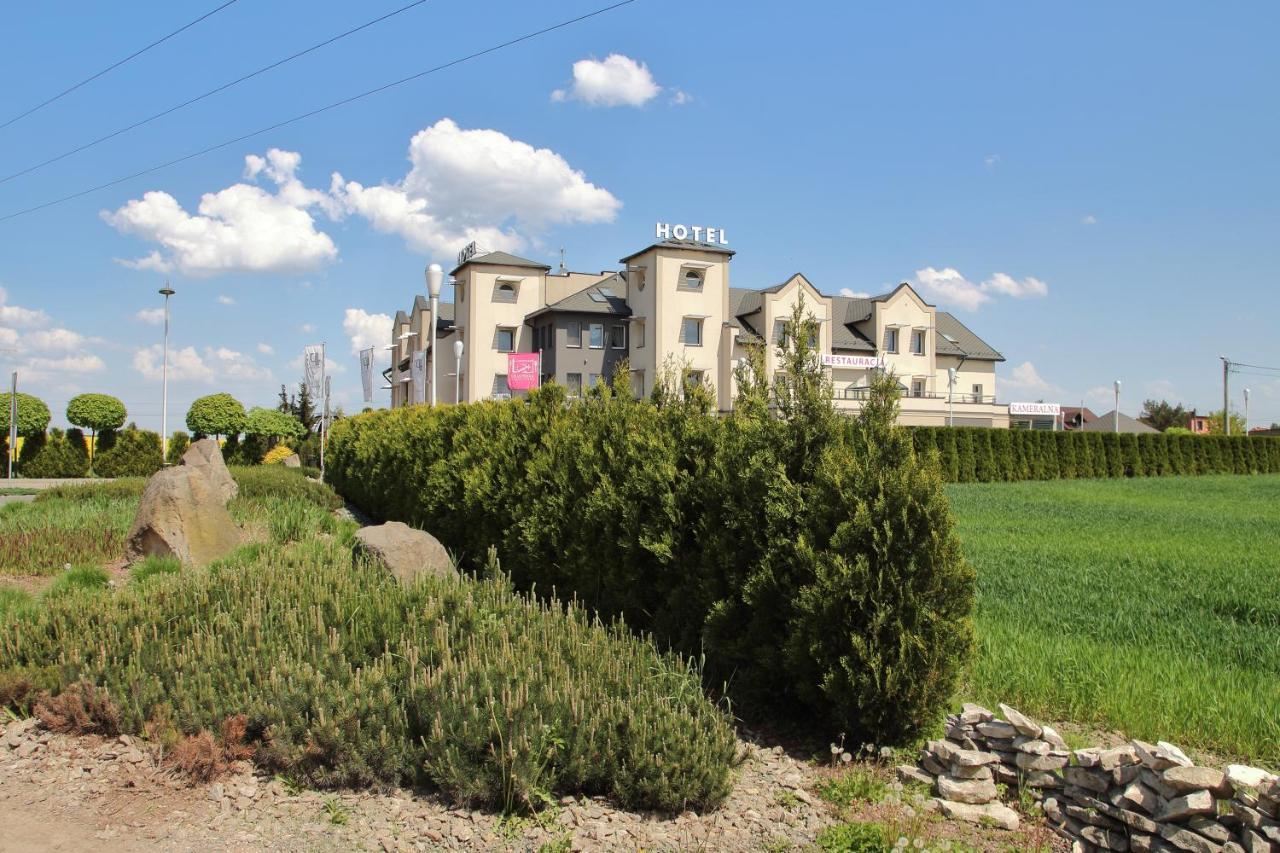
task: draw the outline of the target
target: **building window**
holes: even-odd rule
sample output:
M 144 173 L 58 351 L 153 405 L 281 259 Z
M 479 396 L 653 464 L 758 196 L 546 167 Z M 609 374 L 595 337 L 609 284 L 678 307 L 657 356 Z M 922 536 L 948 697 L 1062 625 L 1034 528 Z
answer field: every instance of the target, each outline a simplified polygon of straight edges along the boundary
M 972 396 L 974 402 L 982 402 L 984 397 L 983 392 L 983 384 L 972 384 Z
M 925 332 L 922 330 L 913 330 L 911 337 L 911 353 L 918 355 L 925 355 Z
M 626 324 L 615 324 L 610 326 L 609 343 L 610 349 L 624 350 L 627 348 L 626 339 Z
M 644 372 L 641 370 L 632 370 L 630 374 L 631 390 L 634 398 L 638 400 L 643 399 L 644 395 Z
M 596 373 L 588 373 L 588 378 L 587 389 L 595 389 L 600 382 L 601 375 Z
M 505 281 L 498 281 L 495 286 L 493 300 L 494 302 L 503 303 L 515 303 L 517 300 L 517 284 Z
M 883 349 L 887 353 L 898 353 L 898 335 L 899 333 L 897 328 L 886 328 L 884 335 Z
M 704 371 L 700 370 L 686 370 L 684 378 L 684 388 L 686 395 L 694 390 L 703 386 L 705 377 Z
M 680 289 L 700 291 L 703 285 L 703 276 L 697 269 L 685 269 L 681 276 L 679 285 Z
M 492 392 L 493 399 L 511 399 L 511 393 L 508 382 L 508 375 L 495 375 Z
M 787 321 L 779 319 L 775 321 L 773 339 L 774 345 L 783 346 L 788 332 L 788 325 Z
M 922 379 L 915 379 L 912 381 L 911 394 L 914 397 L 924 397 L 926 393 L 926 381 Z
M 593 323 L 589 325 L 589 347 L 593 349 L 602 349 L 604 346 L 604 328 L 603 324 Z
M 569 321 L 566 325 L 566 334 L 567 346 L 573 348 L 580 348 L 582 345 L 582 327 L 580 321 Z
M 636 348 L 644 348 L 645 344 L 645 324 L 643 321 L 639 321 L 634 324 L 633 340 L 634 339 Z
M 680 342 L 688 346 L 702 346 L 703 319 L 695 317 L 685 317 L 682 321 Z
M 496 349 L 501 352 L 511 352 L 515 351 L 516 332 L 515 328 L 505 328 L 501 327 L 497 329 L 495 345 Z
M 566 383 L 567 395 L 572 398 L 580 397 L 582 393 L 582 373 L 568 373 L 566 376 Z

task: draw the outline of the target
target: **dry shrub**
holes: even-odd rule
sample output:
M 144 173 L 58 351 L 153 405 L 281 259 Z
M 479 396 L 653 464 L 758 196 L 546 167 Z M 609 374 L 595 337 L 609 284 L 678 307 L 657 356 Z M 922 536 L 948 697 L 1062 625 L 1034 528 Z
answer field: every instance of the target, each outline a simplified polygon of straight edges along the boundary
M 120 733 L 120 711 L 106 689 L 99 688 L 89 682 L 81 681 L 71 685 L 61 693 L 55 696 L 45 692 L 38 697 L 35 708 L 36 714 L 44 726 L 52 731 L 73 734 L 98 734 L 111 737 Z
M 246 735 L 248 723 L 247 717 L 242 714 L 226 718 L 221 725 L 221 735 L 218 739 L 207 729 L 181 739 L 172 749 L 166 758 L 167 764 L 197 784 L 214 781 L 226 774 L 234 762 L 249 759 L 253 754 L 253 749 L 247 742 Z

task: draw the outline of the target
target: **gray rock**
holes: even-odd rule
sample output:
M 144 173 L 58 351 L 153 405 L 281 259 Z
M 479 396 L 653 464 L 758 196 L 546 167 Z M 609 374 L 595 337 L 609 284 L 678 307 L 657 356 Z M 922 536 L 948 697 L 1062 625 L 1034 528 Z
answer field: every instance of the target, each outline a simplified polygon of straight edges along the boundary
M 1222 798 L 1228 798 L 1231 792 L 1230 787 L 1225 784 L 1225 777 L 1222 772 L 1209 767 L 1185 766 L 1175 766 L 1163 771 L 1162 776 L 1163 781 L 1178 793 L 1186 793 L 1197 790 L 1209 790 Z
M 991 780 L 963 779 L 946 774 L 937 778 L 937 788 L 939 796 L 944 800 L 972 804 L 980 804 L 987 803 L 997 798 L 998 794 L 995 784 Z
M 1226 772 L 1226 778 L 1235 788 L 1249 788 L 1260 790 L 1276 781 L 1277 777 L 1273 774 L 1265 770 L 1245 765 L 1232 764 L 1228 766 Z
M 1040 738 L 1042 727 L 1011 707 L 1002 703 L 999 707 L 1002 713 L 1010 724 L 1021 734 L 1034 738 Z
M 1008 807 L 998 802 L 991 802 L 983 804 L 975 804 L 945 800 L 938 800 L 938 805 L 945 816 L 977 824 L 992 824 L 1006 830 L 1016 830 L 1020 823 L 1017 813 Z
M 1165 799 L 1171 799 L 1177 796 L 1177 792 L 1165 782 L 1160 774 L 1153 771 L 1148 768 L 1144 767 L 1140 775 L 1141 781 Z
M 284 458 L 281 463 L 284 467 L 293 468 L 301 468 L 301 461 L 300 457 L 296 452 Z
M 973 750 L 956 750 L 951 757 L 952 766 L 973 767 L 999 763 L 999 757 L 992 753 Z
M 950 764 L 952 757 L 961 750 L 958 746 L 946 740 L 935 740 L 927 742 L 924 749 L 931 754 L 937 759 L 945 764 Z
M 192 443 L 184 454 L 181 461 L 182 466 L 201 471 L 208 479 L 221 498 L 224 505 L 238 494 L 238 487 L 225 464 L 219 447 L 214 439 L 204 438 Z
M 386 569 L 404 586 L 409 587 L 418 579 L 425 576 L 456 577 L 457 573 L 452 561 L 442 544 L 430 534 L 399 522 L 389 522 L 381 525 L 361 528 L 355 535 L 353 547 L 357 555 L 365 556 Z
M 1174 766 L 1191 766 L 1192 762 L 1179 748 L 1167 742 L 1159 741 L 1155 746 L 1136 739 L 1130 742 L 1136 750 L 1139 758 L 1146 766 L 1155 771 L 1162 771 Z
M 965 766 L 953 764 L 950 770 L 950 775 L 963 779 L 972 779 L 989 780 L 993 778 L 992 765 Z
M 898 780 L 904 783 L 918 783 L 932 786 L 934 782 L 934 777 L 922 769 L 909 765 L 899 765 L 895 770 Z
M 1177 848 L 1194 853 L 1220 853 L 1221 846 L 1208 840 L 1194 832 L 1174 825 L 1166 825 L 1161 827 L 1161 836 Z
M 173 556 L 186 565 L 203 566 L 226 555 L 242 543 L 242 534 L 226 510 L 224 492 L 205 472 L 215 466 L 189 466 L 185 465 L 159 470 L 148 482 L 126 539 L 126 559 L 131 562 L 150 556 Z
M 963 703 L 962 710 L 959 718 L 961 723 L 968 725 L 973 725 L 992 721 L 995 715 L 989 710 L 981 706 L 971 703 Z
M 1098 793 L 1105 793 L 1110 786 L 1110 781 L 1107 776 L 1089 768 L 1070 766 L 1063 769 L 1063 777 L 1066 782 Z
M 1047 741 L 1056 749 L 1063 750 L 1067 750 L 1068 746 L 1064 739 L 1051 726 L 1045 725 L 1041 727 L 1040 739 Z
M 1188 820 L 1186 826 L 1212 841 L 1220 844 L 1224 844 L 1231 840 L 1231 832 L 1213 819 L 1196 815 Z
M 1129 838 L 1130 850 L 1139 853 L 1149 853 L 1149 851 L 1156 851 L 1168 849 L 1168 847 L 1157 835 L 1138 833 L 1130 833 Z
M 1213 814 L 1215 810 L 1215 802 L 1212 794 L 1206 790 L 1199 790 L 1170 800 L 1156 819 L 1163 822 L 1174 821 L 1180 821 L 1195 815 Z
M 976 728 L 978 734 L 989 738 L 1012 739 L 1017 735 L 1017 731 L 1012 724 L 1002 721 L 991 720 L 991 721 L 978 724 Z
M 1024 778 L 1024 782 L 1028 787 L 1046 789 L 1054 789 L 1062 787 L 1062 779 L 1052 772 L 1042 771 L 1026 771 Z
M 1046 755 L 1054 751 L 1054 746 L 1047 741 L 1040 739 L 1021 736 L 1014 739 L 1013 747 L 1016 751 L 1033 755 Z
M 1090 843 L 1105 850 L 1117 851 L 1123 853 L 1129 849 L 1129 843 L 1126 834 L 1120 831 L 1109 830 L 1095 826 L 1083 826 L 1080 832 L 1080 836 Z
M 1150 834 L 1158 834 L 1160 827 L 1158 823 L 1136 812 L 1097 802 L 1096 807 L 1104 814 L 1137 831 Z
M 1270 850 L 1270 843 L 1260 834 L 1251 830 L 1246 829 L 1241 834 L 1242 845 L 1248 853 L 1268 853 Z
M 1138 765 L 1140 761 L 1136 750 L 1132 745 L 1125 745 L 1111 749 L 1103 750 L 1098 753 L 1098 765 L 1104 770 L 1110 771 L 1123 766 Z
M 1033 770 L 1042 771 L 1058 770 L 1066 767 L 1069 760 L 1067 753 L 1063 752 L 1054 752 L 1044 755 L 1034 755 L 1020 752 L 1015 755 L 1015 763 L 1018 768 L 1029 771 Z
M 1154 790 L 1140 782 L 1134 782 L 1125 788 L 1121 796 L 1123 800 L 1134 805 L 1149 814 L 1154 815 L 1158 814 L 1164 809 L 1164 801 Z
M 948 772 L 948 766 L 940 761 L 931 752 L 924 750 L 921 756 L 921 765 L 927 772 L 935 776 Z
M 1072 752 L 1076 765 L 1084 767 L 1093 767 L 1098 765 L 1100 761 L 1101 747 L 1089 747 L 1091 748 L 1079 749 Z
M 1122 829 L 1121 823 L 1104 814 L 1096 808 L 1088 807 L 1072 804 L 1067 804 L 1064 808 L 1067 815 L 1081 823 L 1117 831 Z

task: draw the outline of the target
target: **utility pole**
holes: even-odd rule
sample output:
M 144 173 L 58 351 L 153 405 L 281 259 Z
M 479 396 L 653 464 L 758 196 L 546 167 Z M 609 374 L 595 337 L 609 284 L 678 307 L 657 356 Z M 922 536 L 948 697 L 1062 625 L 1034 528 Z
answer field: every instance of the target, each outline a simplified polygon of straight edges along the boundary
M 14 479 L 14 458 L 16 454 L 18 408 L 17 399 L 17 387 L 18 373 L 16 369 L 12 374 L 9 435 L 8 440 L 8 479 Z
M 1250 389 L 1246 387 L 1243 392 L 1244 402 L 1244 433 L 1247 437 L 1249 433 L 1248 421 L 1249 419 L 1249 405 Z
M 1121 381 L 1117 379 L 1114 383 L 1115 401 L 1115 409 L 1113 413 L 1113 432 L 1119 433 L 1119 401 L 1121 386 Z
M 1231 361 L 1225 356 L 1220 356 L 1223 363 L 1223 400 L 1224 434 L 1230 436 L 1229 403 L 1229 372 Z
M 166 280 L 165 286 L 159 292 L 164 298 L 164 334 L 162 380 L 162 464 L 168 464 L 168 446 L 169 434 L 167 428 L 167 376 L 169 337 L 169 298 L 175 292 Z

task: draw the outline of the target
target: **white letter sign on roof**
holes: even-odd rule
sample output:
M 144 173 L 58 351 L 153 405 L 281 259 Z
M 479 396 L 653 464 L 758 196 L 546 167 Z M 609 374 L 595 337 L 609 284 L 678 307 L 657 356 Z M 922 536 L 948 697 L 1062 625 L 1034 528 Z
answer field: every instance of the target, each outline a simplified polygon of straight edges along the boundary
M 688 240 L 691 232 L 695 241 L 710 244 L 728 245 L 728 240 L 724 229 L 719 227 L 697 226 L 688 226 L 681 224 L 673 224 L 658 222 L 655 226 L 655 237 L 659 240 Z

